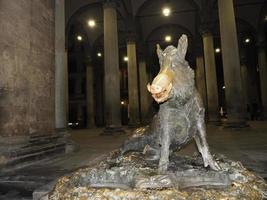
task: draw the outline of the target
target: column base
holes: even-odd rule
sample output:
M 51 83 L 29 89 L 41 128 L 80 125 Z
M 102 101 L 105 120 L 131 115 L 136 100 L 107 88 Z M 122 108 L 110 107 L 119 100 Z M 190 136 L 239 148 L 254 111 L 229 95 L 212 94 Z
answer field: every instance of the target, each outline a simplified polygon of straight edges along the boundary
M 208 120 L 207 123 L 211 125 L 220 126 L 221 126 L 223 122 L 219 120 Z
M 261 116 L 257 118 L 258 121 L 260 117 L 260 120 L 266 121 L 267 119 L 267 112 L 264 112 L 260 115 Z
M 250 127 L 248 123 L 245 121 L 232 121 L 226 120 L 226 121 L 222 123 L 223 128 L 226 129 L 239 129 L 248 128 Z
M 87 125 L 86 128 L 89 129 L 95 129 L 97 127 L 94 125 Z
M 130 128 L 137 128 L 141 126 L 141 123 L 129 123 L 128 126 Z
M 105 127 L 103 131 L 100 135 L 111 135 L 124 134 L 125 132 L 124 128 L 121 126 L 108 126 L 106 127 Z
M 60 133 L 67 132 L 69 130 L 68 127 L 64 127 L 62 128 L 58 128 L 54 129 L 56 130 L 56 132 Z

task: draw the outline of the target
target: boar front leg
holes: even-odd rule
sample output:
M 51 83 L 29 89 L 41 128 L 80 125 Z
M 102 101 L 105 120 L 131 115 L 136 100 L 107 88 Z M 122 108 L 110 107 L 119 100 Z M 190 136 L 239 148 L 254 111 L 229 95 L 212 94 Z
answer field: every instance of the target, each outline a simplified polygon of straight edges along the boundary
M 161 145 L 160 152 L 159 169 L 159 173 L 163 173 L 167 171 L 168 166 L 169 162 L 169 155 L 170 151 L 169 150 L 171 141 L 170 140 L 170 126 L 168 122 L 170 113 L 166 112 L 163 112 L 162 119 L 161 123 L 163 124 L 161 136 Z
M 197 123 L 197 130 L 198 128 L 196 135 L 194 136 L 198 149 L 202 156 L 204 164 L 205 167 L 210 166 L 211 169 L 216 170 L 220 170 L 220 166 L 214 160 L 209 150 L 209 147 L 206 140 L 206 129 L 204 119 L 204 109 L 199 112 L 201 113 Z

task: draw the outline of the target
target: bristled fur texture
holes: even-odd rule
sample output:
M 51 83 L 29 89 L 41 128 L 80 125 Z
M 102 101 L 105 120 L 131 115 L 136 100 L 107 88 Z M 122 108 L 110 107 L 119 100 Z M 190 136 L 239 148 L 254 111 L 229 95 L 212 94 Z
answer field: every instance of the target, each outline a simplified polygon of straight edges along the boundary
M 159 58 L 159 62 L 162 67 L 162 65 L 164 57 L 168 57 L 168 59 L 171 59 L 171 69 L 174 73 L 175 75 L 173 79 L 173 85 L 172 92 L 170 98 L 174 98 L 179 102 L 182 104 L 187 102 L 192 96 L 195 90 L 195 81 L 194 76 L 195 78 L 194 72 L 191 68 L 186 60 L 181 58 L 182 57 L 177 56 L 178 50 L 173 45 L 169 46 L 162 52 L 158 52 Z M 160 56 L 159 53 L 161 54 Z
M 167 85 L 172 84 L 172 89 L 167 98 L 164 98 L 164 102 L 160 102 L 160 108 L 158 113 L 154 118 L 150 128 L 143 131 L 144 134 L 139 137 L 127 141 L 121 149 L 122 153 L 132 150 L 143 150 L 150 160 L 159 160 L 159 172 L 164 173 L 168 168 L 169 160 L 169 156 L 172 150 L 178 149 L 183 145 L 193 139 L 195 139 L 198 149 L 202 156 L 205 167 L 209 166 L 215 170 L 221 169 L 214 160 L 210 153 L 206 138 L 206 133 L 204 117 L 205 110 L 203 106 L 202 101 L 195 87 L 194 78 L 194 73 L 185 59 L 187 48 L 187 38 L 184 34 L 179 40 L 177 48 L 173 46 L 168 46 L 163 52 L 158 44 L 157 46 L 157 52 L 161 69 L 157 77 L 160 77 L 161 73 L 166 75 L 167 74 L 171 76 L 171 83 L 167 82 L 154 82 L 153 87 L 163 88 L 163 92 Z

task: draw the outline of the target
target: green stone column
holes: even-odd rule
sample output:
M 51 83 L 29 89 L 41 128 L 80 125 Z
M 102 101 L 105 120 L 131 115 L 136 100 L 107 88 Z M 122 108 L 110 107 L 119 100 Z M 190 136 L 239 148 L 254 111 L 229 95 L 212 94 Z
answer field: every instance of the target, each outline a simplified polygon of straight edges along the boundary
M 135 41 L 128 41 L 127 43 L 127 47 L 128 67 L 128 89 L 129 109 L 129 125 L 136 125 L 140 123 L 139 104 L 138 82 L 137 69 L 136 47 L 136 45 Z
M 216 122 L 220 121 L 219 117 L 219 113 L 218 92 L 217 81 L 216 68 L 214 50 L 214 46 L 213 37 L 211 33 L 210 32 L 206 32 L 202 34 L 205 65 L 206 82 L 207 94 L 207 108 L 208 121 L 212 122 Z
M 120 93 L 120 83 L 119 62 L 118 39 L 117 21 L 117 17 L 116 2 L 108 2 L 104 4 L 104 62 L 104 100 L 105 124 L 107 129 L 116 129 L 121 126 L 121 114 Z
M 232 126 L 242 126 L 246 124 L 245 115 L 245 105 L 243 100 L 244 96 L 243 97 L 242 83 L 240 63 L 239 54 L 237 34 L 234 9 L 233 0 L 218 0 L 218 4 L 220 27 L 220 31 L 222 50 L 223 69 L 224 73 L 225 91 L 227 110 L 228 121 L 228 125 Z

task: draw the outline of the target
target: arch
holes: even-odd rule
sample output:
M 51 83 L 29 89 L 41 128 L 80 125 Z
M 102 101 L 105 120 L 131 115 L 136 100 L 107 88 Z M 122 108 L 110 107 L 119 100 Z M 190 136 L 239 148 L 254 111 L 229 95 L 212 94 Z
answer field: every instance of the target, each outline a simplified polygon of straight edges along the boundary
M 76 39 L 75 36 L 77 32 L 78 34 L 78 31 L 81 35 L 82 33 L 83 39 L 83 43 L 85 47 L 87 50 L 91 48 L 91 47 L 88 36 L 86 31 L 81 23 L 77 21 L 74 28 L 74 24 L 70 25 L 68 33 L 66 36 L 66 46 L 68 50 L 72 45 L 73 41 L 74 43 Z M 70 37 L 74 36 L 74 38 L 73 39 Z
M 246 32 L 249 33 L 254 34 L 252 35 L 256 36 L 256 31 L 254 27 L 248 22 L 245 20 L 241 18 L 236 18 L 236 22 L 237 26 L 240 25 L 245 26 L 243 27 L 247 27 Z
M 81 13 L 86 12 L 90 9 L 90 10 L 101 7 L 102 9 L 102 3 L 100 2 L 97 2 L 89 4 L 83 6 L 79 8 L 71 15 L 66 23 L 66 34 L 68 33 L 70 25 L 75 21 L 76 17 L 80 15 Z M 119 18 L 123 18 L 123 17 L 119 9 L 115 9 L 117 10 L 118 18 L 119 20 Z M 103 17 L 102 15 L 102 21 L 100 22 L 103 22 Z
M 66 35 L 68 34 L 69 28 L 71 25 L 72 24 L 76 21 L 76 17 L 80 15 L 81 13 L 85 12 L 89 9 L 93 9 L 97 7 L 102 6 L 102 4 L 98 2 L 94 3 L 88 4 L 79 8 L 67 19 L 66 26 Z
M 158 30 L 166 29 L 174 27 L 181 30 L 186 34 L 187 34 L 189 38 L 193 38 L 193 34 L 186 28 L 185 27 L 178 24 L 165 24 L 163 25 L 162 25 L 153 29 L 147 36 L 145 39 L 146 43 L 148 41 L 148 37 L 149 39 L 154 33 L 160 31 Z
M 263 34 L 265 25 L 266 23 L 266 19 L 265 19 L 267 15 L 267 2 L 265 2 L 262 7 L 260 11 L 258 22 L 258 26 L 259 34 Z
M 150 3 L 155 2 L 155 0 L 144 0 L 137 8 L 135 13 L 134 14 L 133 12 L 134 16 L 138 16 L 141 12 L 143 10 L 149 6 L 149 4 L 152 4 Z M 199 10 L 200 7 L 199 6 L 195 1 L 196 0 L 179 0 L 182 1 L 189 2 L 189 3 L 194 9 Z
M 261 23 L 265 21 L 263 20 L 264 18 L 267 14 L 267 2 L 264 2 L 260 12 L 260 14 L 259 19 L 260 17 L 259 22 Z

